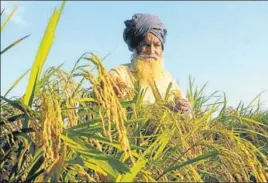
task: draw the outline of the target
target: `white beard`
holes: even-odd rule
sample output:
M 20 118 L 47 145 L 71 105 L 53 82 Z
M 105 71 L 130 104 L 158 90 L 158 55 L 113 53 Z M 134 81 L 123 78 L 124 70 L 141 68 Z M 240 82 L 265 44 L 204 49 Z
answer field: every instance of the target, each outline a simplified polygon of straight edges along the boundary
M 139 56 L 135 50 L 133 51 L 131 63 L 133 68 L 135 69 L 137 78 L 141 85 L 147 85 L 151 82 L 153 81 L 157 82 L 161 77 L 163 73 L 164 70 L 163 65 L 163 61 L 162 57 L 157 60 L 143 56 Z

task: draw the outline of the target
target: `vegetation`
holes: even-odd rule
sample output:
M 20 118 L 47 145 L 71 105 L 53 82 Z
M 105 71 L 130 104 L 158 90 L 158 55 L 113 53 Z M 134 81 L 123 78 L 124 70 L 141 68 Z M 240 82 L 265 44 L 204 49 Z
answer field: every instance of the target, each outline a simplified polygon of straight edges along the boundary
M 144 182 L 171 181 L 200 182 L 204 181 L 253 182 L 268 182 L 268 162 L 267 158 L 268 150 L 268 112 L 253 105 L 257 98 L 247 106 L 241 104 L 235 108 L 228 107 L 226 97 L 216 97 L 217 92 L 209 96 L 204 95 L 205 84 L 201 89 L 194 87 L 194 82 L 190 77 L 187 95 L 193 106 L 193 118 L 190 119 L 179 113 L 173 112 L 168 106 L 172 105 L 164 99 L 160 99 L 154 104 L 146 106 L 142 105 L 143 92 L 137 85 L 137 91 L 131 99 L 119 100 L 113 91 L 113 83 L 100 58 L 92 53 L 85 53 L 76 62 L 71 71 L 65 71 L 59 66 L 52 67 L 42 72 L 42 68 L 53 42 L 54 32 L 64 7 L 64 2 L 59 11 L 55 10 L 52 15 L 32 67 L 26 92 L 22 97 L 14 99 L 7 97 L 8 92 L 26 75 L 28 71 L 21 76 L 1 99 L 0 148 L 0 180 L 9 182 L 86 181 L 98 182 L 103 181 L 127 182 L 140 181 Z M 27 36 L 13 43 L 2 51 L 1 55 L 27 37 Z M 90 88 L 83 87 L 85 83 L 90 83 Z M 1 32 L 6 25 L 8 21 L 1 26 Z M 217 102 L 210 102 L 215 98 Z

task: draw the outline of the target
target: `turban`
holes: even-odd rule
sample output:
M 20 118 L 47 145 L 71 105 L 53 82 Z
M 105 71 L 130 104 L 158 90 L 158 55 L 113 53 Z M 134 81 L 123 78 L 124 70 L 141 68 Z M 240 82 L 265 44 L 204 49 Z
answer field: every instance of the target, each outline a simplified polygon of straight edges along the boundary
M 164 45 L 166 37 L 167 31 L 164 25 L 157 16 L 152 15 L 148 14 L 143 14 L 140 13 L 133 15 L 131 20 L 128 20 L 124 21 L 126 27 L 125 28 L 123 34 L 123 38 L 126 43 L 127 44 L 130 51 L 133 51 L 140 43 L 145 37 L 146 34 L 150 32 L 151 33 L 158 37 L 162 44 L 162 48 L 164 49 Z

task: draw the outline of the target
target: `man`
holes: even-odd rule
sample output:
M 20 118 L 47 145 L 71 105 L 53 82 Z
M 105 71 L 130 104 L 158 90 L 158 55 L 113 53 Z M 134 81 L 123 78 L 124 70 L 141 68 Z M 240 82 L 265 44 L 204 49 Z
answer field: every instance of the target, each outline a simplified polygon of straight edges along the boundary
M 140 87 L 146 90 L 144 97 L 144 102 L 150 104 L 155 102 L 156 98 L 153 91 L 156 88 L 159 92 L 162 98 L 164 98 L 170 83 L 172 84 L 170 90 L 170 95 L 169 100 L 175 101 L 175 106 L 174 110 L 187 113 L 191 110 L 190 102 L 184 97 L 178 85 L 169 72 L 166 71 L 163 66 L 163 55 L 164 47 L 167 31 L 165 27 L 158 17 L 153 15 L 140 13 L 134 15 L 131 20 L 127 20 L 124 22 L 126 26 L 124 30 L 123 37 L 130 51 L 133 52 L 132 56 L 131 63 L 122 65 L 110 71 L 110 73 L 116 85 L 115 90 L 119 98 L 123 98 L 135 90 L 135 84 L 139 83 Z

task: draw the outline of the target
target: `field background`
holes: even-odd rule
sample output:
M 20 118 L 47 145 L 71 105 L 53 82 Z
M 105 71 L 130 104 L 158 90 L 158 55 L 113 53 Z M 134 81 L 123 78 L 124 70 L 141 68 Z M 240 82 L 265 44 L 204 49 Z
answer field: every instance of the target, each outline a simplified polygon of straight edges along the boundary
M 105 66 L 109 69 L 123 63 L 129 62 L 130 54 L 122 38 L 122 34 L 124 27 L 123 21 L 130 18 L 136 12 L 146 12 L 158 15 L 165 24 L 168 30 L 167 42 L 165 52 L 165 66 L 179 82 L 184 94 L 188 86 L 188 76 L 192 76 L 199 87 L 208 82 L 205 92 L 208 95 L 216 90 L 227 94 L 229 104 L 235 106 L 241 101 L 248 103 L 259 94 L 268 89 L 268 83 L 263 81 L 268 78 L 268 56 L 267 52 L 268 42 L 268 27 L 267 23 L 268 15 L 268 2 L 137 2 L 68 2 L 57 28 L 55 42 L 43 68 L 50 67 L 64 62 L 63 68 L 71 69 L 79 56 L 85 52 L 91 51 L 103 58 L 106 54 L 111 53 L 105 61 Z M 10 2 L 1 0 L 1 7 L 6 9 L 1 19 L 4 20 L 16 5 L 20 6 L 8 25 L 1 34 L 1 47 L 6 47 L 17 38 L 30 34 L 32 35 L 20 45 L 1 56 L 1 78 L 6 81 L 1 83 L 1 94 L 3 95 L 15 80 L 24 72 L 31 67 L 48 21 L 54 7 L 59 7 L 61 2 L 36 2 L 18 1 Z M 10 96 L 21 96 L 26 88 L 27 79 L 25 78 L 11 91 Z M 263 107 L 268 108 L 268 92 L 266 91 L 261 96 Z
M 268 182 L 268 112 L 258 96 L 248 103 L 241 102 L 237 105 L 230 105 L 227 95 L 217 91 L 206 94 L 207 85 L 196 86 L 195 80 L 191 77 L 187 78 L 188 82 L 185 92 L 193 107 L 192 119 L 173 110 L 174 103 L 166 100 L 170 94 L 168 89 L 164 99 L 154 90 L 157 102 L 151 105 L 143 106 L 142 101 L 144 92 L 137 84 L 136 91 L 132 95 L 119 100 L 113 90 L 113 82 L 109 76 L 106 66 L 106 59 L 92 52 L 85 52 L 77 57 L 73 63 L 71 69 L 66 69 L 62 63 L 54 63 L 46 68 L 45 64 L 58 34 L 57 29 L 64 15 L 66 5 L 64 1 L 60 6 L 52 11 L 43 33 L 42 38 L 35 52 L 34 60 L 29 70 L 22 72 L 1 96 L 0 147 L 0 182 L 30 182 L 85 181 L 98 182 L 102 181 L 125 182 L 143 181 L 148 182 L 168 181 L 187 182 Z M 1 61 L 3 56 L 17 49 L 32 37 L 28 34 L 14 40 L 3 47 L 1 41 Z M 1 34 L 6 31 L 18 8 L 13 8 L 1 24 Z M 20 96 L 13 96 L 12 92 L 23 79 L 26 78 L 25 88 Z M 1 19 L 6 11 L 1 10 Z

